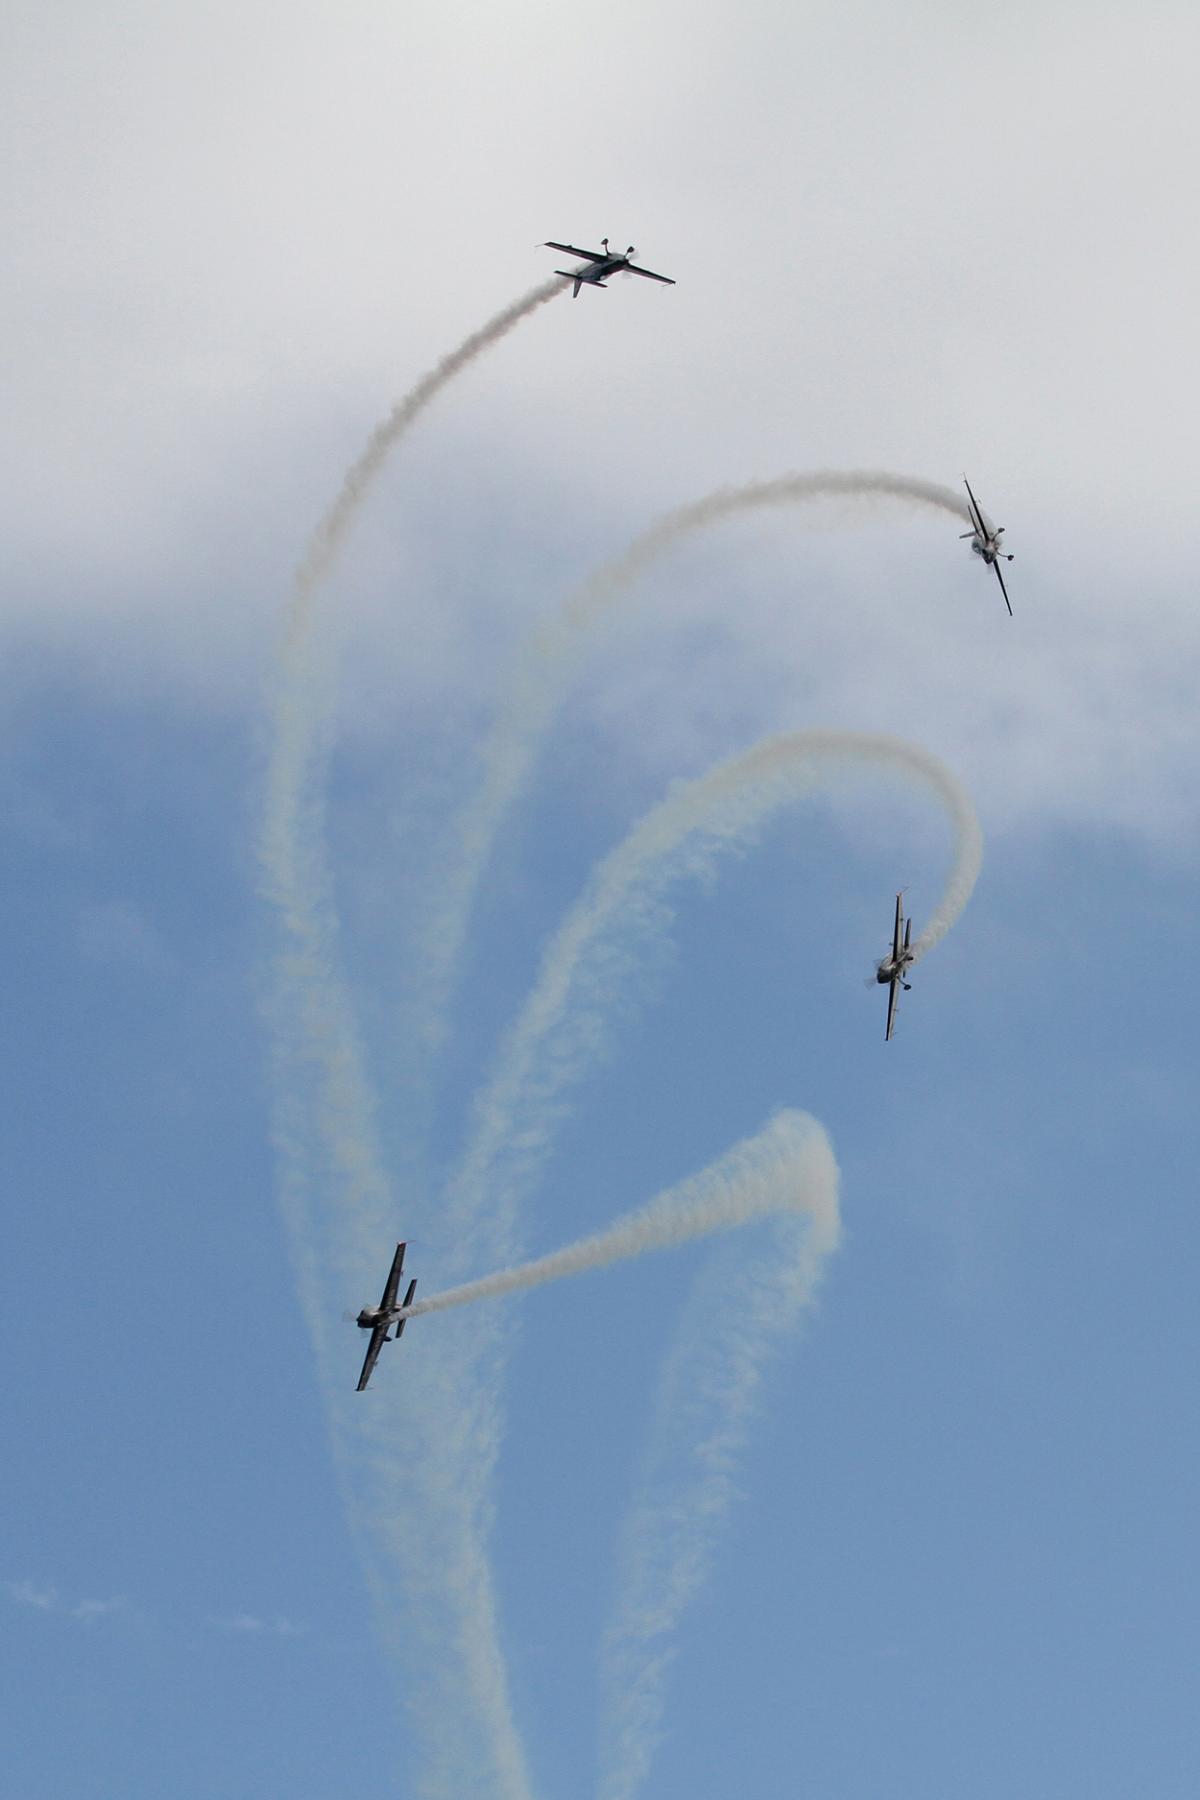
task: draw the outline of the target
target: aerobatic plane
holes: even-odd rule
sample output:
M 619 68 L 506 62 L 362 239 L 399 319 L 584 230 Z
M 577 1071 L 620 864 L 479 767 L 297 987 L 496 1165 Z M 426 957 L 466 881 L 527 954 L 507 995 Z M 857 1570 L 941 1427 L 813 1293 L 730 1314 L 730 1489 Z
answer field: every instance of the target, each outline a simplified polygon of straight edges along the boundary
M 912 919 L 904 920 L 901 893 L 897 893 L 892 952 L 877 964 L 876 983 L 889 985 L 889 997 L 885 1041 L 892 1039 L 900 989 L 909 990 L 911 985 L 904 977 L 914 959 L 910 944 Z
M 357 1316 L 357 1324 L 361 1329 L 370 1331 L 371 1335 L 357 1388 L 361 1392 L 366 1388 L 383 1344 L 390 1341 L 389 1330 L 394 1324 L 396 1341 L 402 1335 L 406 1320 L 399 1316 L 403 1307 L 396 1303 L 407 1243 L 401 1242 L 397 1246 L 379 1308 L 363 1308 Z M 417 1283 L 414 1277 L 409 1284 L 403 1303 L 404 1309 L 411 1305 Z
M 555 272 L 573 281 L 573 297 L 577 297 L 583 283 L 604 288 L 608 277 L 617 272 L 626 271 L 669 285 L 676 285 L 673 279 L 634 265 L 630 260 L 636 249 L 631 244 L 624 253 L 611 251 L 608 238 L 603 238 L 601 252 L 594 252 L 571 245 L 550 240 L 544 245 L 582 259 L 583 265 L 571 271 L 556 270 Z
M 959 536 L 972 539 L 971 550 L 982 558 L 996 573 L 1009 615 L 1012 616 L 1012 610 L 999 562 L 1003 560 L 1014 561 L 1013 555 L 1003 550 L 999 544 L 1005 527 L 989 527 L 964 474 L 964 484 L 967 490 L 972 524 L 972 530 Z

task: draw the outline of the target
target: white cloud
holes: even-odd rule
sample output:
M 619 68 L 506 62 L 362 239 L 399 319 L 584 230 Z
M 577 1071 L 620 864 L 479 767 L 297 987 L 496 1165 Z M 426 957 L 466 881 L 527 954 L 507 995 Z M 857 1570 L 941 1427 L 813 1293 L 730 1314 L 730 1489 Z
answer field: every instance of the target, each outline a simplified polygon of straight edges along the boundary
M 207 1622 L 216 1630 L 246 1636 L 270 1636 L 280 1638 L 289 1638 L 303 1635 L 308 1628 L 281 1615 L 271 1619 L 257 1615 L 242 1612 L 227 1616 L 211 1616 Z
M 43 1611 L 52 1611 L 58 1609 L 58 1598 L 56 1590 L 52 1587 L 39 1587 L 29 1579 L 15 1581 L 6 1581 L 4 1585 L 16 1604 Z
M 117 680 L 254 709 L 292 564 L 371 428 L 421 371 L 554 264 L 539 240 L 630 234 L 679 287 L 624 282 L 547 308 L 441 401 L 385 478 L 330 607 L 348 620 L 353 717 L 394 716 L 396 693 L 474 701 L 529 613 L 549 609 L 573 574 L 639 532 L 655 514 L 723 483 L 805 467 L 883 466 L 953 481 L 964 463 L 1016 549 L 1011 628 L 985 578 L 932 530 L 815 544 L 809 524 L 739 534 L 744 557 L 713 550 L 728 592 L 690 593 L 700 578 L 682 561 L 637 598 L 647 616 L 735 621 L 737 654 L 678 676 L 640 648 L 614 669 L 614 720 L 648 757 L 696 742 L 695 760 L 734 748 L 737 705 L 756 729 L 814 724 L 917 733 L 963 773 L 998 820 L 1072 816 L 1169 836 L 1200 773 L 1190 707 L 1200 671 L 1192 566 L 1194 479 L 1183 385 L 1193 361 L 1196 251 L 1180 189 L 1200 142 L 1188 77 L 1200 45 L 1194 12 L 1168 7 L 1149 34 L 1135 16 L 1069 5 L 949 23 L 940 8 L 820 7 L 799 17 L 764 0 L 731 15 L 619 4 L 566 18 L 526 0 L 491 20 L 456 5 L 375 12 L 348 31 L 337 7 L 316 5 L 287 23 L 263 0 L 192 22 L 142 2 L 126 33 L 28 8 L 0 76 L 0 119 L 13 147 L 0 169 L 21 225 L 21 294 L 0 352 L 8 360 L 9 629 L 87 658 L 101 683 Z M 579 129 L 580 89 L 606 96 L 601 130 Z M 619 711 L 641 682 L 647 700 L 634 731 Z M 980 70 L 1003 104 L 980 105 Z M 400 181 L 381 209 L 381 170 Z
M 89 1624 L 101 1618 L 125 1611 L 128 1605 L 124 1597 L 118 1596 L 107 1600 L 83 1599 L 70 1609 L 72 1617 Z
M 42 1587 L 27 1579 L 15 1581 L 9 1580 L 3 1583 L 14 1603 L 35 1610 L 73 1619 L 87 1625 L 94 1623 L 98 1619 L 127 1611 L 128 1603 L 122 1595 L 106 1599 L 85 1598 L 73 1603 L 64 1600 L 53 1586 Z
M 504 440 L 553 469 L 568 450 L 579 504 L 663 505 L 720 480 L 810 463 L 884 463 L 952 476 L 963 462 L 1007 486 L 1017 513 L 1030 493 L 1052 492 L 1073 533 L 1167 526 L 1182 551 L 1190 542 L 1191 482 L 1179 359 L 1191 355 L 1195 248 L 1177 220 L 1198 131 L 1188 83 L 1200 27 L 1183 8 L 1147 33 L 1136 18 L 1067 6 L 949 27 L 937 11 L 819 7 L 795 18 L 764 0 L 735 14 L 617 6 L 564 20 L 527 0 L 489 19 L 473 9 L 464 47 L 462 6 L 375 11 L 347 31 L 339 8 L 318 5 L 291 19 L 282 43 L 276 7 L 257 0 L 197 22 L 142 4 L 128 35 L 30 10 L 6 58 L 7 181 L 21 230 L 23 303 L 5 339 L 17 401 L 9 405 L 12 529 L 50 567 L 76 545 L 80 591 L 54 594 L 54 610 L 119 604 L 96 570 L 144 578 L 140 612 L 157 610 L 174 552 L 216 536 L 303 535 L 376 416 L 454 341 L 553 265 L 544 237 L 636 236 L 648 261 L 679 277 L 674 291 L 625 282 L 557 308 L 444 407 L 443 426 L 494 460 Z M 248 596 L 234 584 L 211 595 L 213 615 L 235 620 Z M 580 91 L 605 95 L 599 129 L 580 128 Z M 1003 104 L 979 105 L 981 68 Z

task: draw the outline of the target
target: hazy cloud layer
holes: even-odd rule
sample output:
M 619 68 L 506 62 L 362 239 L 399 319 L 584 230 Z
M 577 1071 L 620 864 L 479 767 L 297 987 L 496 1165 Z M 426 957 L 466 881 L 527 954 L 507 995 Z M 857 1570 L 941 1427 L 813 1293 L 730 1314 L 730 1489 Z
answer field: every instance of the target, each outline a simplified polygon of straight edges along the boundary
M 139 4 L 129 33 L 24 7 L 0 79 L 9 152 L 0 179 L 19 227 L 20 281 L 5 334 L 9 627 L 64 652 L 82 639 L 98 675 L 250 705 L 296 548 L 381 406 L 500 303 L 552 271 L 546 236 L 630 238 L 678 287 L 623 282 L 554 309 L 445 407 L 400 496 L 385 497 L 351 586 L 363 667 L 395 653 L 393 693 L 475 692 L 475 661 L 553 602 L 585 566 L 697 492 L 800 465 L 917 467 L 952 484 L 964 466 L 1015 549 L 1012 628 L 983 578 L 935 528 L 809 545 L 798 533 L 765 560 L 714 553 L 726 586 L 684 567 L 645 597 L 646 611 L 711 624 L 735 640 L 728 666 L 679 696 L 662 671 L 652 685 L 666 751 L 770 666 L 778 726 L 805 721 L 906 731 L 936 703 L 940 752 L 1012 819 L 1072 816 L 1170 836 L 1197 774 L 1189 701 L 1200 676 L 1200 626 L 1191 596 L 1193 482 L 1183 382 L 1192 357 L 1196 247 L 1178 220 L 1200 133 L 1188 79 L 1200 31 L 1187 8 L 1161 7 L 1149 32 L 1129 16 L 1070 5 L 941 29 L 935 16 L 821 8 L 799 20 L 765 4 L 733 17 L 614 7 L 577 34 L 529 4 L 471 24 L 473 55 L 462 57 L 458 12 L 419 7 L 355 22 L 319 6 L 289 21 L 285 80 L 264 110 L 260 70 L 279 49 L 275 9 L 263 1 L 193 22 Z M 489 516 L 545 522 L 546 551 L 516 544 L 506 567 L 483 536 L 472 592 L 447 594 L 438 532 L 457 535 L 483 503 Z M 377 170 L 436 165 L 439 182 L 380 209 Z M 607 94 L 604 130 L 579 132 L 579 92 Z M 981 69 L 999 103 L 979 105 Z

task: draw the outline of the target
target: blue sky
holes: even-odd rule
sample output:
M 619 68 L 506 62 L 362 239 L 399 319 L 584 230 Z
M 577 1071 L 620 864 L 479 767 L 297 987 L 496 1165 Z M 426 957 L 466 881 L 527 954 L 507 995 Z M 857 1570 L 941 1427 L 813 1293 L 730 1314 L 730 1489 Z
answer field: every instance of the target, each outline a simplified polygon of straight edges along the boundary
M 1193 254 L 1175 208 L 1196 129 L 1182 77 L 1197 28 L 1171 7 L 1142 25 L 1068 6 L 974 21 L 880 8 L 578 14 L 507 8 L 461 39 L 461 16 L 288 14 L 263 4 L 204 23 L 136 7 L 112 33 L 70 7 L 20 14 L 6 126 L 23 280 L 12 314 L 1 819 L 7 876 L 4 1354 L 8 1378 L 0 1687 L 14 1796 L 321 1794 L 372 1784 L 437 1797 L 481 1732 L 456 1646 L 439 1635 L 453 1592 L 431 1483 L 471 1442 L 449 1402 L 473 1331 L 503 1358 L 503 1442 L 484 1501 L 504 1667 L 532 1794 L 594 1791 L 610 1728 L 599 1654 L 618 1588 L 618 1534 L 656 1440 L 654 1397 L 690 1293 L 734 1292 L 775 1240 L 757 1227 L 463 1313 L 417 1320 L 354 1413 L 359 1336 L 340 1314 L 374 1299 L 398 1235 L 425 1292 L 457 1273 L 442 1210 L 474 1096 L 588 872 L 665 793 L 776 730 L 890 731 L 928 747 L 969 787 L 986 836 L 982 877 L 964 917 L 921 966 L 886 1047 L 881 991 L 864 989 L 902 882 L 919 929 L 946 877 L 949 834 L 927 798 L 859 776 L 786 810 L 710 883 L 673 886 L 669 930 L 632 950 L 606 1046 L 573 1096 L 512 1232 L 529 1254 L 566 1244 L 703 1168 L 787 1106 L 821 1121 L 840 1164 L 843 1235 L 814 1303 L 766 1363 L 713 1556 L 678 1629 L 646 1794 L 1190 1796 L 1198 1783 L 1194 1215 L 1195 619 L 1188 436 Z M 377 419 L 438 356 L 549 271 L 539 238 L 608 232 L 680 281 L 557 301 L 462 377 L 387 465 L 321 598 L 319 645 L 338 681 L 326 833 L 341 929 L 336 955 L 374 1104 L 386 1201 L 360 1212 L 322 1137 L 318 1082 L 292 1074 L 311 1131 L 281 1160 L 265 1001 L 280 940 L 256 856 L 279 624 L 301 549 Z M 489 866 L 439 1057 L 411 1036 L 424 923 L 443 901 L 443 829 L 474 790 L 486 735 L 529 629 L 662 512 L 721 485 L 803 468 L 888 468 L 953 484 L 963 463 L 1014 545 L 1012 621 L 943 518 L 873 506 L 751 516 L 678 546 L 598 633 Z M 316 1218 L 347 1221 L 297 1240 L 280 1189 L 299 1167 Z M 315 1248 L 323 1364 L 295 1280 L 300 1244 Z M 737 1310 L 715 1307 L 715 1356 L 745 1341 Z M 519 1792 L 480 1760 L 478 1792 Z

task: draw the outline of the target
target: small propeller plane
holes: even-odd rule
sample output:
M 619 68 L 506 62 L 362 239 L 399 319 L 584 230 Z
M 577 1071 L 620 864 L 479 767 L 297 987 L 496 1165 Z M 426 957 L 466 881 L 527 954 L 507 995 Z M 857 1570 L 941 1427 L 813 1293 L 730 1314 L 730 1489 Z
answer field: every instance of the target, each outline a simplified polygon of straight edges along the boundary
M 1002 549 L 1000 543 L 1005 527 L 989 527 L 964 474 L 964 484 L 967 490 L 972 522 L 972 530 L 959 536 L 972 539 L 971 550 L 995 570 L 1010 617 L 1012 610 L 999 562 L 1003 560 L 1012 561 L 1015 557 Z
M 389 1338 L 389 1329 L 395 1325 L 395 1340 L 399 1339 L 404 1330 L 406 1319 L 400 1315 L 404 1309 L 411 1305 L 417 1283 L 414 1277 L 409 1284 L 402 1307 L 396 1303 L 407 1243 L 401 1242 L 397 1246 L 379 1308 L 363 1308 L 357 1316 L 357 1324 L 361 1329 L 370 1331 L 371 1335 L 357 1388 L 361 1392 L 366 1388 L 383 1344 L 393 1340 Z
M 911 984 L 904 976 L 915 958 L 910 947 L 912 919 L 904 920 L 901 892 L 897 894 L 892 952 L 878 963 L 875 980 L 879 984 L 889 985 L 889 998 L 885 1041 L 892 1039 L 900 989 L 910 990 Z
M 543 246 L 557 249 L 567 254 L 583 259 L 583 265 L 571 271 L 556 270 L 555 272 L 573 281 L 573 297 L 577 297 L 583 283 L 604 288 L 608 277 L 617 272 L 626 271 L 669 285 L 676 285 L 673 279 L 634 265 L 630 260 L 636 251 L 632 244 L 622 253 L 610 250 L 608 238 L 603 238 L 601 252 L 594 252 L 571 245 L 550 240 Z

